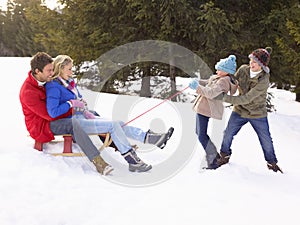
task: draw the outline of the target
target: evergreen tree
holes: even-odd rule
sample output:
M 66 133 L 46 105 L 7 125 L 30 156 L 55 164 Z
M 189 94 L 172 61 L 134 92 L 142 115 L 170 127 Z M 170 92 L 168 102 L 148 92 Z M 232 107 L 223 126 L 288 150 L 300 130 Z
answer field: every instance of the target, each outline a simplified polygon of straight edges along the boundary
M 198 27 L 196 21 L 198 14 L 197 7 L 194 5 L 195 1 L 177 0 L 170 0 L 166 1 L 160 1 L 160 23 L 161 23 L 159 32 L 158 39 L 167 41 L 178 44 L 187 48 L 191 50 L 195 50 L 195 44 L 198 40 Z M 174 55 L 174 50 L 170 45 L 169 55 L 174 57 L 170 58 L 168 73 L 170 77 L 171 89 L 171 95 L 177 92 L 176 87 L 176 76 L 178 76 L 181 71 L 174 66 L 178 60 L 182 60 L 180 56 Z M 174 97 L 173 101 L 177 101 Z
M 3 37 L 2 41 L 4 45 L 5 46 L 12 51 L 15 56 L 17 54 L 17 50 L 15 46 L 15 39 L 17 32 L 17 25 L 16 27 L 17 22 L 15 18 L 13 10 L 14 10 L 14 3 L 12 0 L 8 0 L 7 5 L 7 9 L 5 13 L 5 17 L 2 30 L 3 30 Z
M 212 70 L 214 71 L 214 66 L 217 61 L 222 57 L 226 57 L 235 50 L 238 46 L 239 41 L 236 35 L 238 31 L 239 26 L 235 24 L 231 13 L 227 13 L 225 9 L 219 7 L 211 1 L 200 6 L 200 14 L 198 18 L 198 23 L 199 21 L 201 39 L 200 40 L 200 47 L 198 51 L 199 53 L 204 59 Z M 227 3 L 224 7 L 228 7 Z
M 60 0 L 61 7 L 51 10 L 45 7 L 44 0 L 8 0 L 6 12 L 0 11 L 0 45 L 0 51 L 17 56 L 28 56 L 33 54 L 37 51 L 45 51 L 54 56 L 58 54 L 69 54 L 78 66 L 85 61 L 92 61 L 107 52 L 117 47 L 131 42 L 145 40 L 160 40 L 178 44 L 198 54 L 208 65 L 212 71 L 216 62 L 221 58 L 226 57 L 230 54 L 236 54 L 238 65 L 249 62 L 248 55 L 253 49 L 269 46 L 273 48 L 270 65 L 271 71 L 271 81 L 277 85 L 296 92 L 297 100 L 299 100 L 299 26 L 299 0 L 252 1 L 242 0 L 238 1 L 232 0 L 155 0 L 151 1 L 141 0 Z M 151 96 L 151 88 L 149 76 L 162 76 L 170 77 L 170 84 L 172 92 L 176 91 L 175 76 L 185 76 L 184 72 L 170 65 L 176 65 L 179 56 L 174 53 L 174 48 L 167 51 L 175 57 L 170 59 L 169 65 L 158 62 L 141 62 L 130 65 L 116 72 L 112 80 L 106 84 L 106 90 L 113 91 L 112 85 L 119 81 L 143 78 L 141 96 Z M 126 58 L 126 52 L 116 56 L 116 60 Z M 201 77 L 206 78 L 209 74 L 203 73 Z M 164 52 L 156 52 L 156 54 L 164 54 Z M 127 49 L 130 53 L 133 49 Z M 185 61 L 181 57 L 179 61 Z
M 27 10 L 37 5 L 41 4 L 41 0 L 8 0 L 7 6 L 7 10 L 5 13 L 5 17 L 3 27 L 3 43 L 13 52 L 14 56 L 29 56 L 33 55 L 36 51 L 41 50 L 45 50 L 39 46 L 37 46 L 34 37 L 35 30 L 32 22 L 27 19 L 26 14 Z
M 298 1 L 292 0 L 288 1 L 282 2 L 279 1 L 275 8 L 270 11 L 269 15 L 264 22 L 265 22 L 265 28 L 263 31 L 267 34 L 267 38 L 273 47 L 273 52 L 271 56 L 270 66 L 271 70 L 271 80 L 276 84 L 278 88 L 283 88 L 287 90 L 291 90 L 295 91 L 296 95 L 296 100 L 299 101 L 300 99 L 300 63 L 299 59 L 300 49 L 299 47 L 300 43 L 300 38 L 299 40 L 300 32 L 299 28 L 300 26 L 300 10 Z
M 290 89 L 296 93 L 296 101 L 300 101 L 300 43 L 300 8 L 298 4 L 295 4 L 288 8 L 289 15 L 286 19 L 285 25 L 286 35 L 280 36 L 276 38 L 276 42 L 278 45 L 280 53 L 285 56 L 281 60 L 286 63 L 286 70 L 290 76 L 284 76 L 284 77 L 288 84 L 293 85 L 292 89 Z
M 4 56 L 8 53 L 3 41 L 4 39 L 4 25 L 6 21 L 5 17 L 5 13 L 0 7 L 0 56 Z
M 68 54 L 64 50 L 65 42 L 67 34 L 66 33 L 66 29 L 63 24 L 64 24 L 62 17 L 64 16 L 57 10 L 51 10 L 47 8 L 44 4 L 34 4 L 27 8 L 25 13 L 27 20 L 31 25 L 31 28 L 33 32 L 31 36 L 32 36 L 35 44 L 35 52 L 40 51 L 44 51 L 53 56 L 60 54 Z

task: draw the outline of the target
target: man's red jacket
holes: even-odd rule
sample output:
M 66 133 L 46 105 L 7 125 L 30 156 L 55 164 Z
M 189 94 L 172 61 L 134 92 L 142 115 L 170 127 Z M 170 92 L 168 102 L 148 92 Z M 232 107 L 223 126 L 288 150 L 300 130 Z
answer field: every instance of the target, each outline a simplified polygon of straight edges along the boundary
M 22 107 L 23 113 L 25 117 L 25 121 L 26 127 L 30 135 L 34 140 L 45 143 L 50 141 L 54 139 L 54 135 L 50 129 L 50 122 L 62 118 L 66 118 L 72 114 L 71 108 L 67 113 L 56 118 L 51 118 L 48 113 L 46 107 L 46 92 L 44 86 L 39 86 L 37 80 L 33 76 L 29 70 L 28 76 L 21 87 L 19 96 Z

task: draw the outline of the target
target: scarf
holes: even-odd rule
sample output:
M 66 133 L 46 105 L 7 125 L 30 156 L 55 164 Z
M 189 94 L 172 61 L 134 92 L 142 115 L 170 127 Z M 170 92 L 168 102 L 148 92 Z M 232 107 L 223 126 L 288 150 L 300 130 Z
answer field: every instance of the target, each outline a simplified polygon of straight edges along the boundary
M 88 110 L 87 104 L 85 100 L 79 97 L 79 95 L 78 90 L 77 90 L 75 81 L 71 78 L 67 80 L 64 80 L 64 79 L 60 77 L 56 78 L 60 81 L 63 86 L 75 94 L 76 98 L 77 99 L 83 101 L 85 105 L 84 109 L 76 109 L 76 111 L 83 112 L 87 110 Z
M 69 90 L 75 94 L 77 100 L 78 99 L 82 99 L 79 96 L 78 91 L 76 87 L 76 85 L 75 81 L 71 78 L 67 80 L 62 79 L 64 78 L 58 77 L 59 80 L 64 86 L 65 87 Z
M 256 72 L 252 72 L 250 69 L 250 77 L 253 78 L 258 75 L 258 74 L 262 72 L 262 70 Z

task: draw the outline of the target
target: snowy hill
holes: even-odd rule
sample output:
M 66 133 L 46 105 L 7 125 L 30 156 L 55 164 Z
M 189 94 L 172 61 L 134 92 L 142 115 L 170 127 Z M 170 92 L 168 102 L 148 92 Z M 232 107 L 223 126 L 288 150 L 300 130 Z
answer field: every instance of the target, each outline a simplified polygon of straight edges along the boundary
M 165 103 L 131 123 L 146 130 L 149 128 L 163 132 L 170 126 L 174 126 L 175 132 L 166 147 L 162 150 L 140 144 L 140 157 L 153 165 L 153 171 L 143 174 L 129 173 L 119 154 L 109 147 L 103 151 L 103 156 L 115 166 L 113 176 L 101 177 L 85 157 L 72 158 L 51 156 L 33 149 L 33 140 L 29 137 L 24 124 L 24 119 L 19 101 L 19 90 L 28 73 L 30 58 L 0 58 L 2 73 L 2 81 L 0 85 L 1 97 L 1 108 L 0 185 L 0 225 L 95 225 L 102 224 L 107 225 L 164 224 L 181 225 L 216 224 L 241 225 L 268 224 L 276 225 L 287 224 L 298 224 L 298 205 L 300 201 L 300 166 L 299 162 L 300 128 L 300 104 L 294 101 L 295 94 L 281 90 L 271 89 L 275 97 L 273 103 L 277 111 L 269 114 L 270 129 L 279 163 L 285 173 L 279 174 L 268 170 L 256 135 L 250 125 L 245 125 L 233 141 L 233 154 L 229 164 L 212 171 L 199 172 L 200 164 L 204 154 L 194 132 L 195 116 L 190 103 Z M 135 97 L 93 93 L 89 91 L 81 90 L 89 103 L 104 117 L 127 121 L 162 101 L 157 99 L 147 99 Z M 222 133 L 231 111 L 227 107 L 223 121 L 210 121 L 211 137 L 219 147 L 222 138 Z M 46 144 L 46 152 L 61 151 L 62 144 Z M 74 144 L 75 151 L 81 150 Z

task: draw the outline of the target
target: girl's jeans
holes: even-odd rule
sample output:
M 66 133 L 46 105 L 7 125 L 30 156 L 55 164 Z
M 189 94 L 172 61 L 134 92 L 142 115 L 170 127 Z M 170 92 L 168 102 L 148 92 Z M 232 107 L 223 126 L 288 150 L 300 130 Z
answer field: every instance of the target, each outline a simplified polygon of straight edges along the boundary
M 78 120 L 83 130 L 88 134 L 105 133 L 109 132 L 111 136 L 112 140 L 117 147 L 121 154 L 123 154 L 129 151 L 132 147 L 127 138 L 130 138 L 139 141 L 143 143 L 145 139 L 146 133 L 147 132 L 145 132 L 139 128 L 125 125 L 127 126 L 121 127 L 124 123 L 120 121 L 114 121 L 101 118 L 93 119 L 85 119 L 83 115 L 79 114 L 73 116 L 73 119 Z
M 233 111 L 230 117 L 226 128 L 224 133 L 223 140 L 220 151 L 228 155 L 231 155 L 232 151 L 230 148 L 233 140 L 233 138 L 246 123 L 249 122 L 255 131 L 259 139 L 263 152 L 265 160 L 270 163 L 277 163 L 277 158 L 276 158 L 272 139 L 269 130 L 269 126 L 267 117 L 259 118 L 242 118 L 238 113 L 234 112 Z
M 209 119 L 211 119 L 209 117 L 199 114 L 197 114 L 196 119 L 196 134 L 198 135 L 198 139 L 201 144 L 203 147 L 206 153 L 206 157 L 208 165 L 212 164 L 214 160 L 218 153 L 216 148 L 207 133 Z

